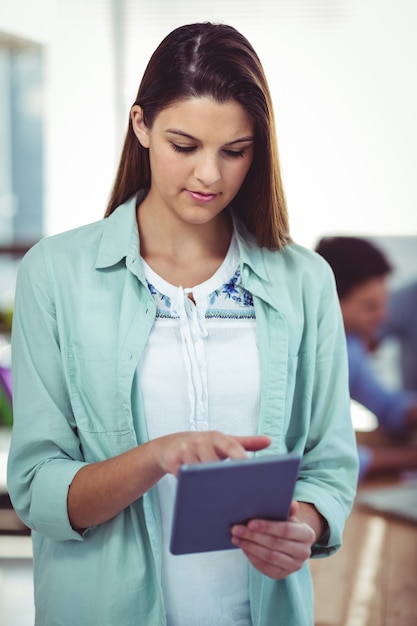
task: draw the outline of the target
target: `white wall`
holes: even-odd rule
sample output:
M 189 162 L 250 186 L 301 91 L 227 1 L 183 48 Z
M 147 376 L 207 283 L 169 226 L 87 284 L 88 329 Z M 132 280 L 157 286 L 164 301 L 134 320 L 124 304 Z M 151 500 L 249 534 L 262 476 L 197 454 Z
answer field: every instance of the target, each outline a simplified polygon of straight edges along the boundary
M 255 0 L 147 0 L 83 0 L 2 0 L 0 7 L 0 30 L 37 40 L 47 46 L 47 225 L 51 234 L 101 217 L 113 178 L 128 112 L 148 57 L 167 31 L 183 23 L 208 19 L 229 22 L 238 28 L 251 40 L 263 61 L 270 83 L 276 110 L 282 167 L 294 239 L 310 247 L 322 233 L 393 234 L 417 234 L 417 84 L 415 78 L 417 7 L 415 0 Z M 112 49 L 115 23 L 125 32 L 115 57 Z M 115 21 L 114 6 L 118 7 L 119 22 Z M 115 85 L 122 86 L 115 94 Z

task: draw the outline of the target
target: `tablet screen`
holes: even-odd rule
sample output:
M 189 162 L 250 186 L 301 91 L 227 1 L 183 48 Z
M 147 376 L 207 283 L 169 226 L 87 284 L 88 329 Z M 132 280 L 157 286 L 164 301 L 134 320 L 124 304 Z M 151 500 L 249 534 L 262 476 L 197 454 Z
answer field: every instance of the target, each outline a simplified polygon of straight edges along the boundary
M 284 520 L 288 518 L 300 462 L 300 455 L 269 455 L 241 460 L 232 460 L 184 465 L 179 470 L 172 528 L 170 549 L 173 554 L 181 554 L 231 549 L 236 548 L 231 542 L 230 529 L 233 524 L 246 522 L 254 518 L 273 520 Z

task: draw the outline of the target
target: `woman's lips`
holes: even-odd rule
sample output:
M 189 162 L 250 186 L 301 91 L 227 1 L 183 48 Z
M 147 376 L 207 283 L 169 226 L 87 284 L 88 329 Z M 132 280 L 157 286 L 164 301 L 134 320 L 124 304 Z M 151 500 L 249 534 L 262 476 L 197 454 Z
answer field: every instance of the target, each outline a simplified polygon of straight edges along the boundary
M 212 193 L 206 193 L 190 190 L 186 190 L 189 195 L 190 195 L 192 199 L 200 203 L 208 203 L 212 201 L 216 198 L 218 194 Z

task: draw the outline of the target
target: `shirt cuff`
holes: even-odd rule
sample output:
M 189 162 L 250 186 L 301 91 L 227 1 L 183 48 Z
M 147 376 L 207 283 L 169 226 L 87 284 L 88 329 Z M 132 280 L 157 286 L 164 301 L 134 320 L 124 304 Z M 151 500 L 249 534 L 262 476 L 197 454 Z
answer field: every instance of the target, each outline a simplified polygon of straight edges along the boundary
M 72 461 L 52 461 L 39 469 L 32 485 L 33 490 L 30 517 L 32 522 L 31 527 L 39 533 L 55 540 L 83 540 L 84 535 L 72 528 L 68 515 L 67 503 L 68 491 L 76 473 L 87 463 Z

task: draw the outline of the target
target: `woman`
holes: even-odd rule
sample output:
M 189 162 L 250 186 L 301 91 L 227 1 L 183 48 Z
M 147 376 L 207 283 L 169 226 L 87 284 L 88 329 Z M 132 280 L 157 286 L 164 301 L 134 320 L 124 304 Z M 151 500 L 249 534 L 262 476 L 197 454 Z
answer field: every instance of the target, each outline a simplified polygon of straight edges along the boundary
M 279 170 L 271 100 L 260 61 L 248 41 L 232 27 L 205 23 L 179 27 L 164 39 L 149 62 L 130 115 L 129 128 L 105 220 L 39 242 L 22 261 L 17 288 L 13 339 L 15 423 L 9 463 L 9 487 L 16 510 L 33 530 L 37 624 L 258 625 L 314 623 L 308 556 L 330 554 L 339 547 L 343 524 L 351 506 L 356 483 L 357 461 L 349 411 L 346 356 L 337 298 L 329 268 L 317 255 L 291 243 Z M 176 473 L 181 464 L 244 457 L 250 452 L 303 454 L 290 520 L 284 523 L 255 520 L 231 530 L 231 543 L 242 549 L 179 557 L 169 554 L 168 543 Z

